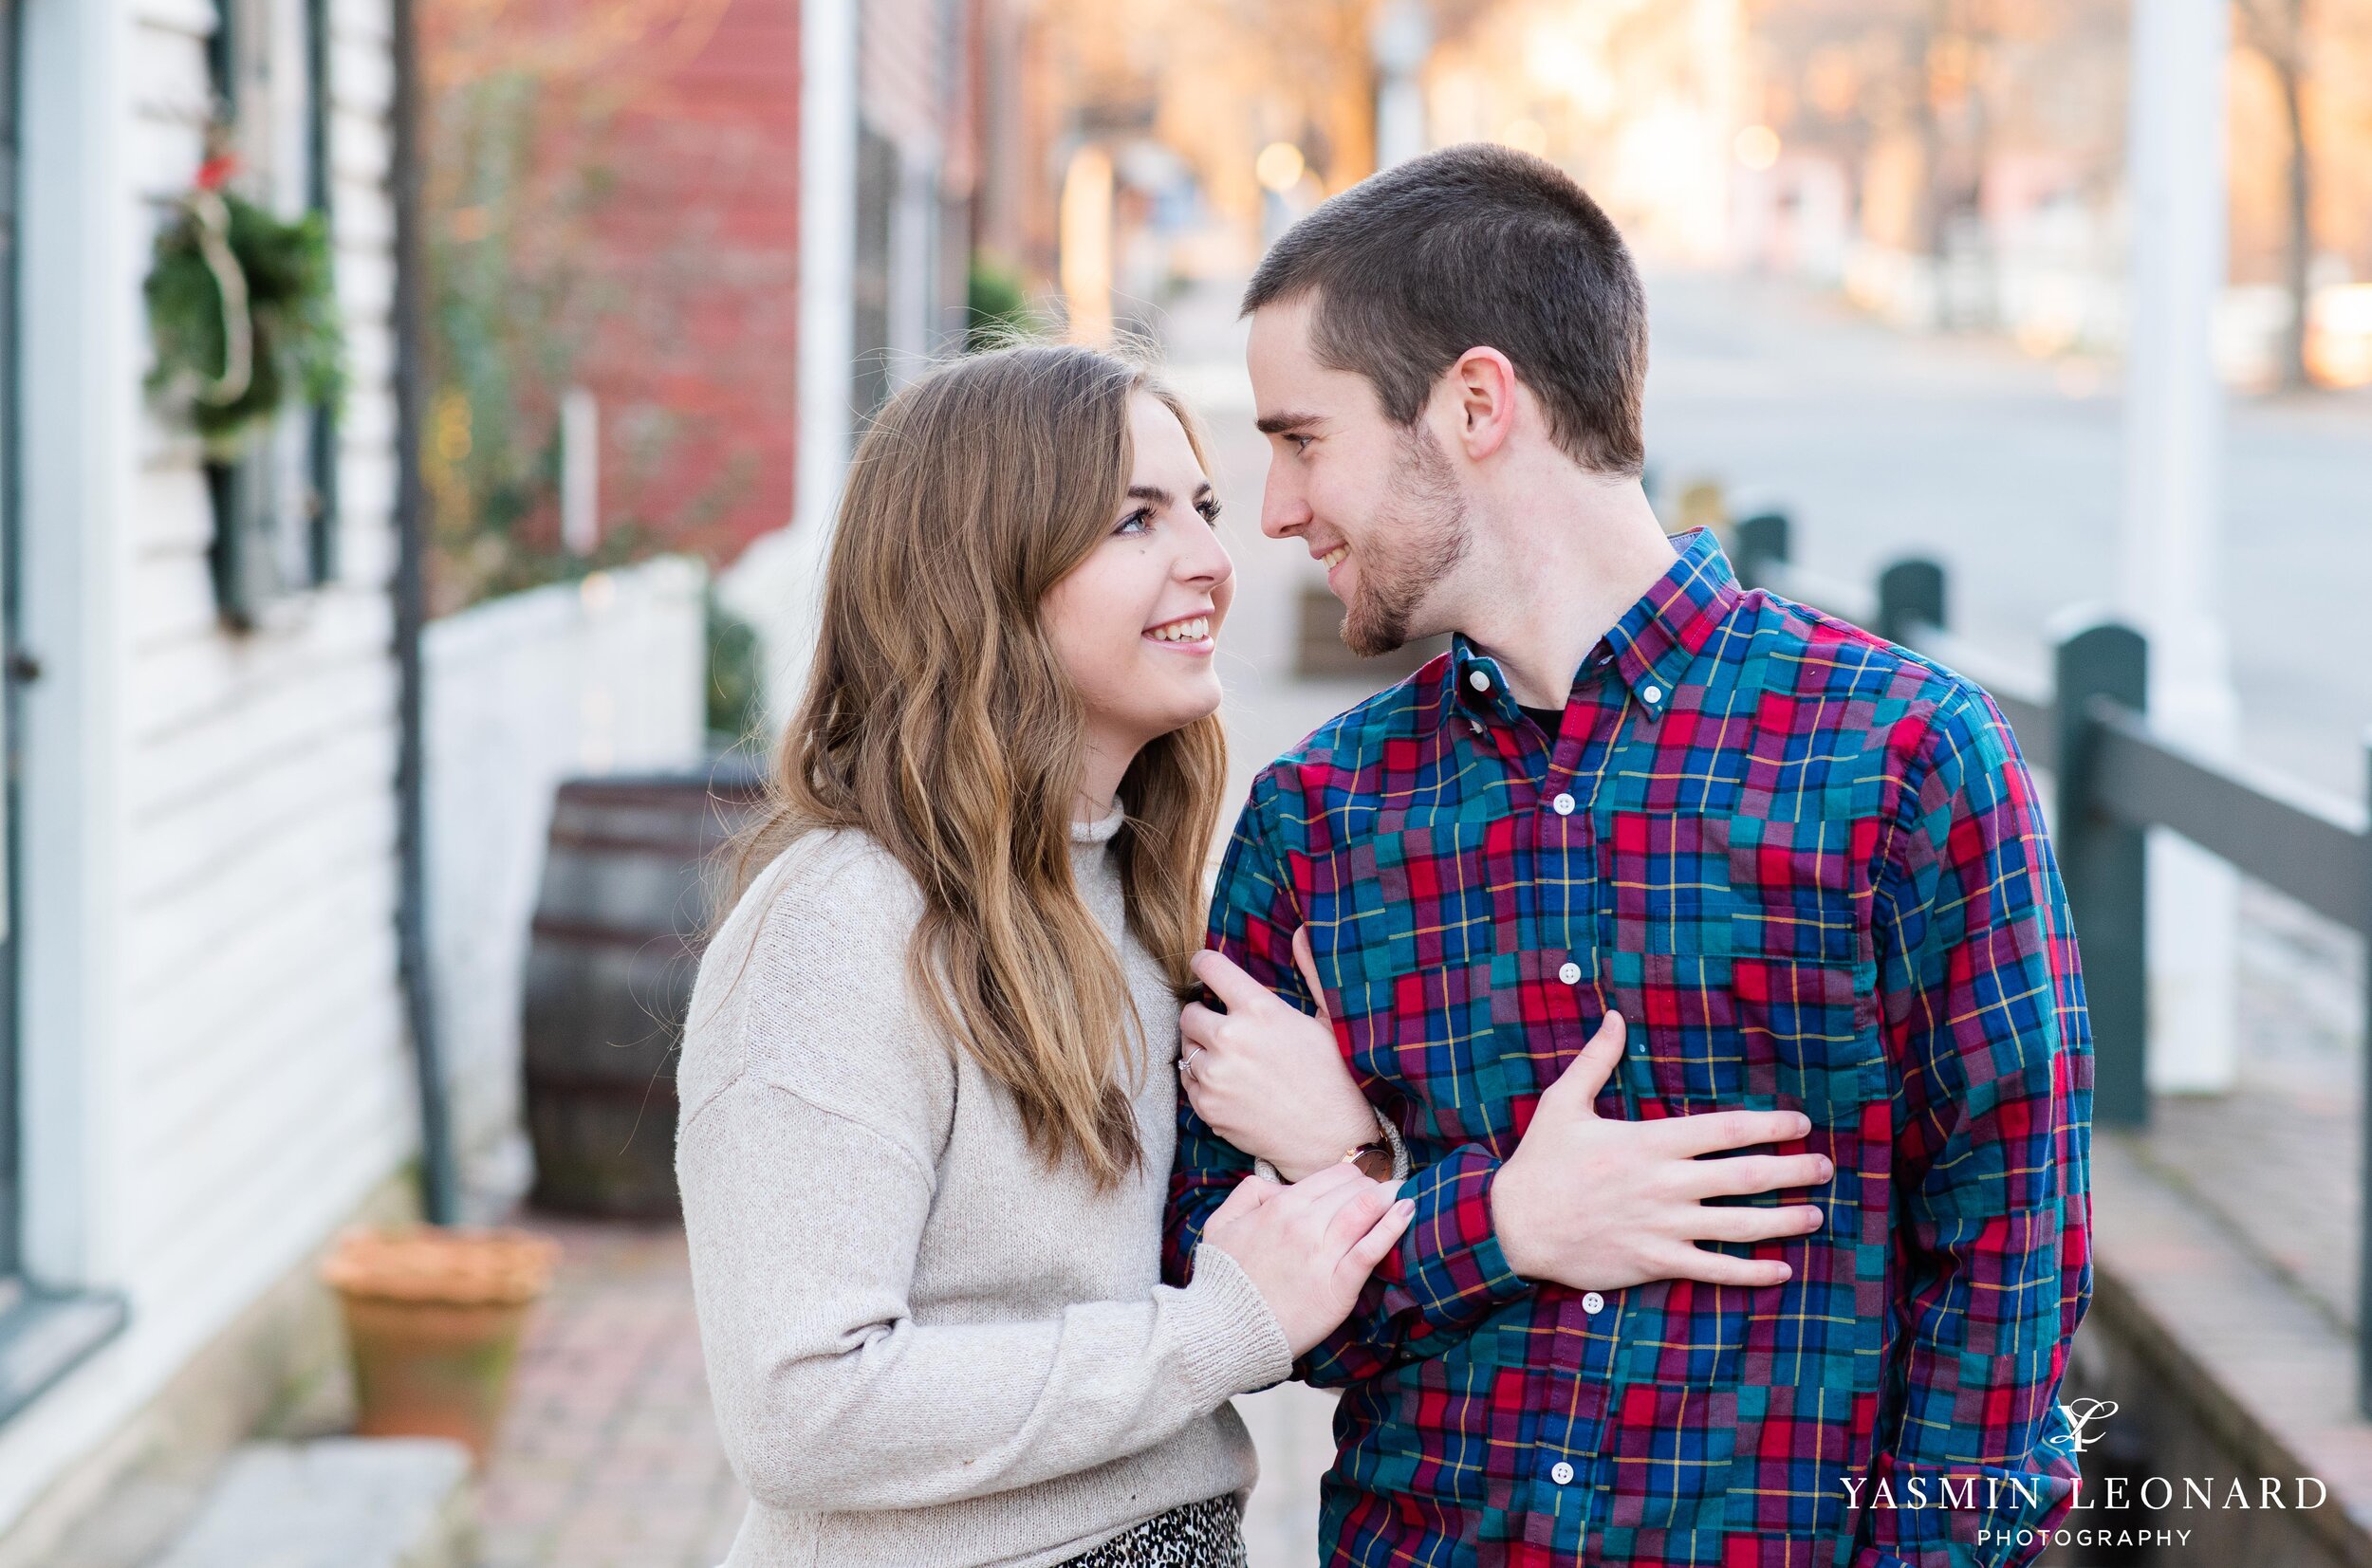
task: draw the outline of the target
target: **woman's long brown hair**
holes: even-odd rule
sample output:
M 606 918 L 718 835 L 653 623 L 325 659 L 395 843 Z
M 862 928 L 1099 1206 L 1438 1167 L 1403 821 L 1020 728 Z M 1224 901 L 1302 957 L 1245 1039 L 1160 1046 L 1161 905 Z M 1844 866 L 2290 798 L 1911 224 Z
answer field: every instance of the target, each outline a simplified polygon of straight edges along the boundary
M 800 835 L 825 827 L 862 830 L 891 853 L 920 887 L 925 910 L 908 954 L 910 977 L 947 1036 L 1015 1096 L 1030 1144 L 1051 1165 L 1075 1157 L 1105 1187 L 1142 1162 L 1130 1095 L 1144 1062 L 1127 1045 L 1141 1030 L 1117 951 L 1083 902 L 1072 878 L 1070 824 L 1084 748 L 1084 710 L 1041 621 L 1047 591 L 1086 558 L 1120 518 L 1133 461 L 1128 401 L 1142 390 L 1173 409 L 1201 459 L 1200 434 L 1184 405 L 1139 366 L 1085 347 L 1032 344 L 973 356 L 933 370 L 897 393 L 861 440 L 848 475 L 825 570 L 819 643 L 807 690 L 774 759 L 769 809 L 744 842 L 735 878 L 740 889 Z M 1182 997 L 1201 934 L 1202 869 L 1217 819 L 1226 767 L 1221 722 L 1213 714 L 1147 745 L 1120 785 L 1127 820 L 1113 843 L 1131 927 Z

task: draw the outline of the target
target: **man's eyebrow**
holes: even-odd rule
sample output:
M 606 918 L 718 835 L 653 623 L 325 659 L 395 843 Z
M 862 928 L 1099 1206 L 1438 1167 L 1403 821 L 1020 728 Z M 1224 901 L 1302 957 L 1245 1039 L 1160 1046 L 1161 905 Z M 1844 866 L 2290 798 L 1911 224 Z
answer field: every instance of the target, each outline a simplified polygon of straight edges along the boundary
M 1276 435 L 1321 422 L 1321 416 L 1314 414 L 1287 412 L 1261 417 L 1256 422 L 1256 429 L 1264 434 Z

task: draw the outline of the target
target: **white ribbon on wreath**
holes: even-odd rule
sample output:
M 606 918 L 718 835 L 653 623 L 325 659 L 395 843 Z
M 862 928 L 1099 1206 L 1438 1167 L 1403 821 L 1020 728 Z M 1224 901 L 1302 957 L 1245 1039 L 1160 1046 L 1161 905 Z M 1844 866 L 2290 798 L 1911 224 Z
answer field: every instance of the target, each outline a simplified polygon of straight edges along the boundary
M 192 219 L 200 254 L 216 283 L 222 309 L 225 356 L 222 375 L 210 380 L 199 376 L 195 397 L 211 407 L 227 407 L 245 396 L 251 384 L 253 369 L 253 340 L 249 287 L 244 272 L 229 242 L 230 216 L 228 207 L 218 191 L 202 189 L 189 193 L 182 204 Z

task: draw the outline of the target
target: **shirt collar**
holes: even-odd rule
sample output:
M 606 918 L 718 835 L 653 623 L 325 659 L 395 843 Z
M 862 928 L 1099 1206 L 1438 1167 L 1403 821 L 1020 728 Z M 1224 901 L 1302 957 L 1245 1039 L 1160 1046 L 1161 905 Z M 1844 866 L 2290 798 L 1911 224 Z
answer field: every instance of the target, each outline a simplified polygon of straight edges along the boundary
M 1611 667 L 1648 713 L 1659 716 L 1666 710 L 1687 669 L 1737 602 L 1741 594 L 1733 571 L 1711 529 L 1695 528 L 1673 538 L 1678 556 L 1662 577 L 1625 613 L 1589 655 L 1590 661 L 1610 660 Z M 1451 701 L 1513 712 L 1514 705 L 1497 662 L 1460 634 L 1453 638 L 1449 673 Z

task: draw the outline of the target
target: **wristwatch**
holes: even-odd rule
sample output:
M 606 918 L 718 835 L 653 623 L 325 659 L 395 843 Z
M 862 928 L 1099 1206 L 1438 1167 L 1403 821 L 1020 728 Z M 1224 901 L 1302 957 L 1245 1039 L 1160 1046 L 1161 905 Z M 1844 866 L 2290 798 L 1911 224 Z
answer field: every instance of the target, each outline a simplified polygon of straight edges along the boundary
M 1343 1162 L 1352 1164 L 1370 1179 L 1379 1182 L 1388 1181 L 1394 1178 L 1395 1156 L 1391 1144 L 1380 1137 L 1349 1149 L 1343 1156 Z

